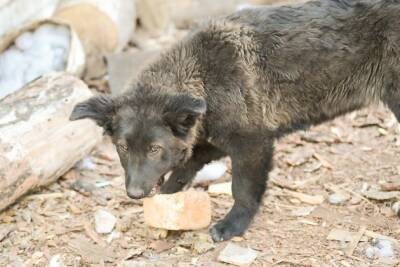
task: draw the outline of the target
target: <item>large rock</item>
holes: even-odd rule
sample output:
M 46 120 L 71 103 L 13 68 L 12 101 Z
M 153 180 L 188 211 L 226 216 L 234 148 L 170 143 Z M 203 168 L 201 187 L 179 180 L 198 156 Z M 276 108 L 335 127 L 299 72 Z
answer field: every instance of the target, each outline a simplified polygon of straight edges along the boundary
M 211 204 L 210 199 L 207 193 L 200 191 L 194 191 L 193 190 L 167 195 L 157 195 L 151 198 L 146 198 L 143 203 L 144 205 L 144 219 L 147 224 L 153 227 L 171 230 L 193 230 L 207 227 L 211 221 Z

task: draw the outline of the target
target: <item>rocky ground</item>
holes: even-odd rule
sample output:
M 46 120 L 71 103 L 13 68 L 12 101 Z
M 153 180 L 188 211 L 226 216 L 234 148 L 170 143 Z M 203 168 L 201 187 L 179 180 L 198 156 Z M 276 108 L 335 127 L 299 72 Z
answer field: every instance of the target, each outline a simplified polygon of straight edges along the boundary
M 56 183 L 49 187 L 24 198 L 17 204 L 0 214 L 0 266 L 57 266 L 89 266 L 225 266 L 217 257 L 228 243 L 233 243 L 245 248 L 249 247 L 258 254 L 252 265 L 257 266 L 394 266 L 399 263 L 400 224 L 392 209 L 392 205 L 399 200 L 399 193 L 394 184 L 388 182 L 399 182 L 400 131 L 394 117 L 382 106 L 353 113 L 317 127 L 285 137 L 276 144 L 275 165 L 269 184 L 269 190 L 264 199 L 262 207 L 253 224 L 246 234 L 231 241 L 214 244 L 208 237 L 207 230 L 180 232 L 168 232 L 151 229 L 144 224 L 141 201 L 132 201 L 125 194 L 121 169 L 115 151 L 107 139 L 87 158 Z M 110 234 L 101 234 L 96 231 L 94 218 L 97 210 L 104 210 L 116 217 L 116 226 Z M 232 205 L 232 198 L 228 195 L 212 195 L 213 222 L 223 217 Z M 219 183 L 230 178 L 229 169 L 225 176 L 212 183 Z M 207 191 L 207 185 L 203 184 L 196 187 Z
M 219 256 L 227 245 L 237 245 L 248 250 L 249 256 L 257 255 L 251 266 L 398 266 L 400 259 L 400 221 L 391 207 L 400 208 L 400 171 L 399 167 L 400 143 L 400 128 L 394 117 L 383 107 L 372 107 L 345 116 L 306 131 L 292 134 L 276 143 L 275 167 L 270 175 L 269 188 L 258 215 L 247 233 L 228 242 L 213 243 L 208 236 L 208 228 L 199 231 L 169 232 L 149 228 L 144 224 L 142 202 L 129 199 L 125 194 L 123 174 L 117 155 L 109 140 L 105 138 L 103 143 L 91 154 L 54 184 L 26 196 L 13 206 L 0 214 L 0 266 L 182 266 L 226 266 L 229 259 Z M 138 37 L 134 46 L 124 52 L 137 53 L 146 48 L 161 49 L 181 38 L 186 33 L 177 31 L 175 36 L 164 36 L 156 41 L 147 42 Z M 233 200 L 228 194 L 212 194 L 212 224 L 223 217 L 232 206 Z M 104 212 L 110 219 L 110 228 L 104 234 L 96 225 L 95 217 Z M 111 92 L 106 81 L 88 81 L 90 86 L 102 91 Z M 230 181 L 229 159 L 223 159 L 229 169 L 221 179 L 212 181 L 213 184 Z M 198 190 L 208 190 L 209 182 L 196 185 Z M 110 80 L 111 88 L 115 81 Z

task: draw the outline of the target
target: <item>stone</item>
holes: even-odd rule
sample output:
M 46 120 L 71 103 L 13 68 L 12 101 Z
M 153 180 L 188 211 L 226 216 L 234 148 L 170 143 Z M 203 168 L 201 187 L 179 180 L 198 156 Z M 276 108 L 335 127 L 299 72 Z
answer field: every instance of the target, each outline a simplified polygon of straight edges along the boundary
M 394 257 L 394 253 L 392 243 L 390 240 L 384 239 L 377 239 L 374 243 L 373 245 L 368 246 L 365 252 L 366 256 L 370 259 L 383 258 L 390 258 Z
M 231 182 L 225 182 L 223 183 L 211 184 L 208 188 L 208 193 L 212 195 L 221 195 L 223 194 L 232 196 L 232 190 L 231 192 L 232 184 Z
M 52 256 L 49 263 L 49 267 L 64 267 L 65 265 L 63 263 L 59 254 Z
M 210 198 L 206 192 L 200 191 L 188 190 L 190 191 L 180 192 L 173 194 L 164 194 L 156 195 L 153 197 L 144 199 L 143 203 L 144 211 L 144 217 L 145 223 L 152 227 L 170 230 L 194 230 L 207 227 L 211 221 L 211 203 Z
M 215 245 L 210 235 L 209 234 L 199 233 L 195 236 L 195 239 L 193 240 L 192 249 L 196 254 L 203 254 L 215 248 Z
M 232 243 L 228 243 L 228 244 L 221 252 L 218 257 L 218 260 L 222 262 L 233 264 L 239 266 L 245 265 L 249 265 L 255 260 L 257 256 L 257 252 L 250 248 L 244 248 L 239 246 Z
M 95 228 L 97 233 L 105 234 L 107 233 L 111 233 L 117 221 L 116 217 L 106 210 L 101 209 L 97 211 L 96 211 L 94 215 L 95 219 Z
M 329 196 L 328 200 L 330 204 L 338 205 L 343 203 L 349 199 L 350 197 L 349 195 L 340 193 L 334 193 Z

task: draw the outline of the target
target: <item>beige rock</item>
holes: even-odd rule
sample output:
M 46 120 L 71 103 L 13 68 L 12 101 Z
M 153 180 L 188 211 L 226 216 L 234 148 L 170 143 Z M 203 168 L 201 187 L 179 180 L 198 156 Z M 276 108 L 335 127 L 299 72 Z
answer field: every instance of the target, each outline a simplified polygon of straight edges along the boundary
M 144 219 L 147 224 L 153 227 L 171 230 L 193 230 L 207 227 L 211 221 L 211 204 L 210 199 L 207 193 L 200 191 L 191 190 L 167 195 L 157 195 L 151 198 L 144 199 Z

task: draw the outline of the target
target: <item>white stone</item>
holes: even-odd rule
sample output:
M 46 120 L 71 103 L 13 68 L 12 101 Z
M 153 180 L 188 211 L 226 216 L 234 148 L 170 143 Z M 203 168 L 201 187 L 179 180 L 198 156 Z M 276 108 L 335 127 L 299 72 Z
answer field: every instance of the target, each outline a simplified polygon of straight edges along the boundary
M 334 193 L 329 196 L 328 200 L 330 204 L 334 204 L 336 205 L 341 204 L 348 200 L 349 198 L 350 197 L 346 194 L 336 193 Z
M 238 266 L 245 265 L 249 265 L 255 260 L 257 256 L 257 252 L 250 248 L 244 248 L 239 246 L 232 243 L 229 243 L 221 252 L 218 257 L 218 260 L 222 262 L 233 264 Z
M 101 233 L 111 233 L 117 221 L 116 217 L 106 210 L 101 209 L 97 211 L 96 211 L 94 215 L 95 219 L 95 226 L 96 232 Z
M 50 259 L 49 266 L 50 267 L 63 267 L 65 266 L 62 261 L 60 255 L 55 255 Z

